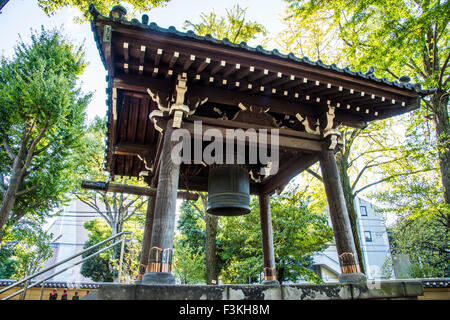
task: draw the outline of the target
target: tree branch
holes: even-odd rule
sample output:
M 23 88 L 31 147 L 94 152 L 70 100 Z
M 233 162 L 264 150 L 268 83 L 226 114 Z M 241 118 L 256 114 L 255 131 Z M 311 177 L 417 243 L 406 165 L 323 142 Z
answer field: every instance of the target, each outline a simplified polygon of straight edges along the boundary
M 95 205 L 79 196 L 80 195 L 76 194 L 74 195 L 81 201 L 87 205 L 95 211 L 103 218 L 107 221 L 108 221 L 108 219 L 104 214 L 98 207 L 99 206 Z
M 323 179 L 321 175 L 320 175 L 316 172 L 310 169 L 305 170 L 314 177 L 320 181 L 323 182 Z
M 30 146 L 30 150 L 29 148 L 24 164 L 24 165 L 22 169 L 22 174 L 25 173 L 25 172 L 31 161 L 33 156 L 34 151 L 37 145 L 43 137 L 46 131 L 49 126 L 49 122 L 46 122 L 42 129 L 41 130 L 38 136 L 35 138 Z
M 438 85 L 441 89 L 442 87 L 442 82 L 444 75 L 446 69 L 450 59 L 450 50 L 445 60 L 440 72 L 438 80 Z
M 429 171 L 432 169 L 425 169 L 423 170 L 419 170 L 411 172 L 404 173 L 400 173 L 395 175 L 392 175 L 388 177 L 386 177 L 373 183 L 371 183 L 354 192 L 355 197 L 358 193 L 359 193 L 366 189 L 378 184 L 389 180 L 393 178 L 401 176 L 410 175 L 417 173 Z
M 399 77 L 392 72 L 389 68 L 386 68 L 385 71 L 392 75 L 394 78 L 399 79 Z
M 17 155 L 14 154 L 11 149 L 7 141 L 7 138 L 5 138 L 5 140 L 3 142 L 4 147 L 7 154 L 11 161 L 15 161 L 13 160 L 15 159 Z
M 36 189 L 37 186 L 35 185 L 27 189 L 20 191 L 16 192 L 15 196 L 18 197 L 19 197 L 27 193 L 32 191 L 32 190 Z

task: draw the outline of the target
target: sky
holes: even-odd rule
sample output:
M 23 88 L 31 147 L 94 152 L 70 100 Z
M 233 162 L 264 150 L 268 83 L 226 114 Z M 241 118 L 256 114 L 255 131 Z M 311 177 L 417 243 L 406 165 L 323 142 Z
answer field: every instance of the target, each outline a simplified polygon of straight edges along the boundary
M 84 43 L 86 54 L 86 59 L 89 64 L 81 78 L 81 87 L 84 92 L 93 92 L 93 97 L 87 109 L 88 120 L 92 120 L 96 116 L 105 116 L 107 108 L 106 103 L 106 72 L 100 58 L 89 23 L 79 24 L 73 22 L 73 18 L 81 15 L 77 9 L 66 8 L 61 10 L 51 17 L 46 16 L 37 4 L 37 0 L 10 0 L 4 7 L 0 16 L 0 55 L 11 57 L 14 52 L 14 47 L 21 36 L 24 41 L 28 40 L 32 30 L 40 30 L 41 26 L 48 28 L 63 28 L 65 36 L 79 44 Z M 154 9 L 145 13 L 150 17 L 150 22 L 154 22 L 160 26 L 166 28 L 173 25 L 179 30 L 183 30 L 183 24 L 186 19 L 197 23 L 201 12 L 208 13 L 213 10 L 219 15 L 225 15 L 227 9 L 238 3 L 240 7 L 247 8 L 247 19 L 263 24 L 269 31 L 269 36 L 275 34 L 281 30 L 282 26 L 281 17 L 286 3 L 282 0 L 241 0 L 237 1 L 221 0 L 171 0 L 165 7 Z

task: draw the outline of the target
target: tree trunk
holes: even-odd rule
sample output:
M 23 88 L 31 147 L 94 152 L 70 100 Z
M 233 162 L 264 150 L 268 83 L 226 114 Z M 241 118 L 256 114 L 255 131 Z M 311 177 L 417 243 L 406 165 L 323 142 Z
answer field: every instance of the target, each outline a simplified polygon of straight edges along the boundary
M 284 277 L 284 273 L 285 271 L 282 261 L 280 261 L 280 262 L 277 268 L 276 267 L 277 279 L 280 285 L 282 285 Z
M 4 234 L 5 227 L 16 200 L 17 198 L 16 194 L 18 191 L 23 179 L 23 164 L 25 156 L 25 148 L 21 148 L 18 154 L 14 160 L 11 174 L 7 190 L 4 192 L 2 202 L 0 206 L 0 244 Z
M 431 101 L 432 107 L 435 113 L 435 127 L 438 146 L 438 152 L 442 184 L 444 188 L 444 199 L 446 204 L 450 204 L 450 126 L 448 108 L 449 99 L 445 92 L 439 89 L 433 96 Z
M 342 186 L 347 209 L 348 214 L 352 231 L 355 247 L 358 257 L 360 268 L 362 273 L 365 273 L 364 260 L 362 254 L 361 244 L 360 239 L 358 232 L 357 221 L 357 213 L 355 207 L 355 197 L 352 191 L 350 180 L 347 169 L 349 168 L 348 160 L 340 152 L 336 154 L 336 162 Z
M 218 261 L 216 251 L 216 243 L 217 229 L 219 218 L 218 216 L 214 216 L 207 213 L 205 213 L 205 229 L 206 237 L 205 242 L 206 270 L 206 283 L 209 285 L 214 284 L 218 284 Z

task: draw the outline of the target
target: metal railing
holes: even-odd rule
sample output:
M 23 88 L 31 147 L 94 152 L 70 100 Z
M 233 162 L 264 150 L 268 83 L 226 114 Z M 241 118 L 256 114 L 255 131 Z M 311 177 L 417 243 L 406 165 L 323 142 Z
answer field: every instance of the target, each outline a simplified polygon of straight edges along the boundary
M 120 282 L 122 270 L 122 263 L 124 251 L 124 246 L 126 241 L 131 241 L 131 238 L 127 240 L 127 235 L 132 235 L 132 232 L 123 231 L 88 248 L 61 261 L 54 265 L 44 269 L 17 282 L 1 290 L 0 289 L 0 294 L 5 292 L 18 286 L 24 283 L 24 288 L 19 290 L 1 300 L 8 300 L 13 297 L 23 292 L 22 299 L 25 299 L 26 291 L 30 288 L 36 286 L 57 275 L 77 265 L 82 263 L 99 254 L 121 243 L 121 248 L 118 275 L 119 282 Z M 55 268 L 83 254 L 99 247 L 122 236 L 121 241 L 115 242 L 108 246 L 102 249 L 67 267 L 54 273 L 49 276 L 30 285 L 29 284 L 30 280 Z M 42 284 L 41 291 L 41 300 L 42 298 L 44 284 Z

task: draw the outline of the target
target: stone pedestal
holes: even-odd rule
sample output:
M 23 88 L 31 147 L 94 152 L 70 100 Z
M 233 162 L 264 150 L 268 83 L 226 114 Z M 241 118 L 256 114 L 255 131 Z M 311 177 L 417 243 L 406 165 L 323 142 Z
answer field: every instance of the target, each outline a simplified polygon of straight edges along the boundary
M 151 285 L 155 284 L 160 285 L 174 285 L 175 283 L 175 278 L 173 274 L 168 272 L 149 272 L 144 274 L 142 279 L 141 284 L 146 285 Z
M 377 281 L 354 283 L 332 283 L 315 285 L 307 284 L 267 285 L 169 285 L 154 284 L 149 285 L 105 284 L 101 284 L 97 291 L 83 299 L 110 300 L 346 300 L 369 299 L 416 299 L 424 294 L 422 283 L 418 281 L 396 281 Z

